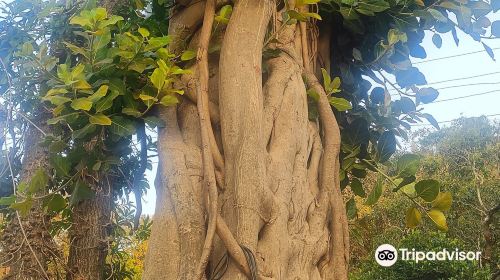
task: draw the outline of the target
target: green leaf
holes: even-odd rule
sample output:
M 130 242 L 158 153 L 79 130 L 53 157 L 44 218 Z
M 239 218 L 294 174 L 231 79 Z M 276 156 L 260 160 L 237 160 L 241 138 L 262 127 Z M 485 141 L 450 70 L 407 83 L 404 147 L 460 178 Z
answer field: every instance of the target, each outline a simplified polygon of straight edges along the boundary
M 422 180 L 416 183 L 415 188 L 417 195 L 421 197 L 423 199 L 428 202 L 432 202 L 437 196 L 439 192 L 440 186 L 439 182 L 435 180 L 431 179 L 425 179 L 427 180 Z
M 95 21 L 100 21 L 105 19 L 106 17 L 107 19 L 107 12 L 105 8 L 99 7 L 93 10 L 92 10 L 95 14 L 95 18 L 94 16 Z
M 65 177 L 69 176 L 69 172 L 71 167 L 71 164 L 68 158 L 57 155 L 52 155 L 49 159 L 49 161 L 51 165 L 55 170 L 57 175 Z
M 401 180 L 397 186 L 393 190 L 393 192 L 397 192 L 398 191 L 402 188 L 406 186 L 415 182 L 416 178 L 416 177 L 412 175 L 412 176 L 405 177 L 398 180 Z
M 446 218 L 442 212 L 436 209 L 433 209 L 428 212 L 428 215 L 437 227 L 439 230 L 446 231 L 448 230 L 448 227 L 446 222 Z
M 16 197 L 13 195 L 5 197 L 0 197 L 0 206 L 9 206 L 14 203 L 15 203 Z
M 59 212 L 65 208 L 67 204 L 66 201 L 62 195 L 53 193 L 49 195 L 45 198 L 43 202 L 43 206 L 47 208 L 48 211 L 53 212 Z
M 119 116 L 112 116 L 111 119 L 112 123 L 110 128 L 111 132 L 115 134 L 123 137 L 128 136 L 135 134 L 136 128 L 133 121 L 123 117 Z
M 45 96 L 45 97 L 49 97 L 55 95 L 67 93 L 69 91 L 65 88 L 54 88 L 49 90 L 48 90 Z
M 328 87 L 328 88 L 330 92 L 339 92 L 335 90 L 338 90 L 340 88 L 341 82 L 341 81 L 339 77 L 335 77 L 331 82 Z
M 27 188 L 26 191 L 29 194 L 33 194 L 47 187 L 49 179 L 48 175 L 41 169 L 37 169 L 34 175 L 32 176 Z
M 83 27 L 90 27 L 91 25 L 90 19 L 80 16 L 73 16 L 70 20 L 69 24 L 79 25 Z
M 119 92 L 115 91 L 112 91 L 111 94 L 110 94 L 102 99 L 103 100 L 98 101 L 95 107 L 97 113 L 103 112 L 104 111 L 112 107 L 114 99 L 118 96 L 119 96 Z
M 452 196 L 450 192 L 440 192 L 436 198 L 432 203 L 432 207 L 441 211 L 446 211 L 450 209 L 452 204 Z
M 175 96 L 169 95 L 165 95 L 160 101 L 161 104 L 165 106 L 171 106 L 176 104 L 180 102 L 179 101 Z
M 218 15 L 214 17 L 215 21 L 225 24 L 227 24 L 229 23 L 229 19 L 232 12 L 232 6 L 230 5 L 226 5 L 222 7 Z
M 68 66 L 65 64 L 61 64 L 57 66 L 57 77 L 64 81 L 65 84 L 69 84 L 71 81 L 71 74 L 68 69 Z
M 161 128 L 166 126 L 165 121 L 155 116 L 149 116 L 145 118 L 144 119 L 144 120 L 149 126 L 154 128 L 155 127 L 159 127 Z
M 143 38 L 145 38 L 149 37 L 150 33 L 146 28 L 141 27 L 137 29 L 139 30 L 138 31 Z
M 397 142 L 395 136 L 395 134 L 391 131 L 386 131 L 379 137 L 377 145 L 377 151 L 378 157 L 381 162 L 384 162 L 388 160 L 396 150 L 397 146 Z
M 420 224 L 421 220 L 421 214 L 419 210 L 414 207 L 411 208 L 410 207 L 406 213 L 406 226 L 409 228 L 414 228 Z
M 75 79 L 82 76 L 83 70 L 84 72 L 85 66 L 83 64 L 79 64 L 73 68 L 71 72 L 71 75 L 72 79 Z
M 299 21 L 307 21 L 307 17 L 304 14 L 294 10 L 288 10 L 287 12 L 290 18 Z
M 123 114 L 129 115 L 135 117 L 139 117 L 143 114 L 141 112 L 135 109 L 131 108 L 123 108 L 122 111 Z
M 399 34 L 398 30 L 394 29 L 390 29 L 388 33 L 388 41 L 389 45 L 392 45 L 398 42 L 399 42 Z
M 76 139 L 80 139 L 85 137 L 89 134 L 93 133 L 96 129 L 96 126 L 93 124 L 88 124 L 82 128 L 78 130 L 73 131 L 73 138 Z
M 139 94 L 139 98 L 144 101 L 152 101 L 156 102 L 157 100 L 157 98 L 153 96 L 145 94 Z
M 81 90 L 87 90 L 91 89 L 91 86 L 87 81 L 83 80 L 78 80 L 77 82 L 72 85 L 74 89 Z
M 361 182 L 356 178 L 352 178 L 350 183 L 350 187 L 354 194 L 361 197 L 366 197 L 366 194 L 364 190 Z
M 367 0 L 369 1 L 364 2 L 366 1 L 361 2 L 358 4 L 358 8 L 365 10 L 371 11 L 376 13 L 384 11 L 390 8 L 390 7 L 389 3 L 383 0 Z
M 42 98 L 42 100 L 47 101 L 48 101 L 54 105 L 57 106 L 64 104 L 72 100 L 71 99 L 71 98 L 61 96 L 57 95 L 52 95 L 54 96 L 46 96 Z
M 105 28 L 102 34 L 103 35 L 96 36 L 94 39 L 93 43 L 93 47 L 94 51 L 97 51 L 105 47 L 110 43 L 111 39 L 111 34 L 109 29 Z
M 162 89 L 165 83 L 166 75 L 164 71 L 159 68 L 156 68 L 150 76 L 150 80 L 155 87 L 158 91 Z
M 80 180 L 79 180 L 74 184 L 74 189 L 71 195 L 70 201 L 70 205 L 73 206 L 77 204 L 79 202 L 86 199 L 90 199 L 94 197 L 94 192 L 89 188 L 87 184 L 86 184 Z
M 432 9 L 428 9 L 428 12 L 437 20 L 441 22 L 447 22 L 448 20 L 449 19 L 445 16 L 439 11 L 431 8 Z
M 419 155 L 413 154 L 405 154 L 400 157 L 397 162 L 397 172 L 400 177 L 407 177 L 415 175 L 418 170 L 420 166 L 420 161 L 421 157 Z
M 302 13 L 302 15 L 308 18 L 314 18 L 318 20 L 322 20 L 321 16 L 319 14 L 310 12 L 304 12 L 306 13 Z
M 98 101 L 103 97 L 106 96 L 108 90 L 108 86 L 106 85 L 102 85 L 95 93 L 88 97 L 88 101 L 89 100 L 93 103 L 97 102 Z
M 368 196 L 368 197 L 365 202 L 365 205 L 369 205 L 369 206 L 373 205 L 378 201 L 382 194 L 383 190 L 383 179 L 380 177 L 379 177 L 374 187 Z
M 326 89 L 331 83 L 331 78 L 326 69 L 322 68 L 321 69 L 323 80 L 323 84 Z
M 172 39 L 171 38 L 170 36 L 164 36 L 162 37 L 157 37 L 149 38 L 148 43 L 145 48 L 145 51 L 149 51 L 157 49 L 162 47 L 170 43 Z
M 339 111 L 344 111 L 352 109 L 352 107 L 351 103 L 347 100 L 343 98 L 331 97 L 329 99 L 329 103 Z
M 154 64 L 154 60 L 150 58 L 143 58 L 139 59 L 136 59 L 131 62 L 128 67 L 128 69 L 135 71 L 139 73 L 143 73 L 145 69 Z
M 63 42 L 64 45 L 71 50 L 72 53 L 76 55 L 79 54 L 83 56 L 88 59 L 89 58 L 89 54 L 87 50 L 84 49 L 72 44 L 67 42 Z
M 112 15 L 109 19 L 101 21 L 98 25 L 98 29 L 102 29 L 110 25 L 114 25 L 118 22 L 124 20 L 123 17 L 115 15 Z
M 54 125 L 74 115 L 77 115 L 78 113 L 79 112 L 76 112 L 72 113 L 65 115 L 54 118 L 47 120 L 47 124 L 52 125 Z
M 89 117 L 89 121 L 91 124 L 102 125 L 111 125 L 112 123 L 111 119 L 108 117 L 102 114 L 97 114 L 93 116 L 91 116 Z
M 74 110 L 80 110 L 89 111 L 91 108 L 93 103 L 87 98 L 77 98 L 72 101 L 71 106 Z
M 181 56 L 181 60 L 184 61 L 190 60 L 196 57 L 197 55 L 197 53 L 195 51 L 191 50 L 187 50 L 183 52 Z
M 66 141 L 58 140 L 57 141 L 53 141 L 49 146 L 49 152 L 52 153 L 57 153 L 61 152 L 66 148 L 67 144 L 67 142 Z
M 354 199 L 355 198 L 351 198 L 346 204 L 346 210 L 348 219 L 352 219 L 356 217 L 357 211 L 356 203 Z
M 27 198 L 27 199 L 21 202 L 17 202 L 10 205 L 10 209 L 11 208 L 15 210 L 20 212 L 18 213 L 22 216 L 26 216 L 29 212 L 32 207 L 33 203 L 32 199 L 31 198 Z

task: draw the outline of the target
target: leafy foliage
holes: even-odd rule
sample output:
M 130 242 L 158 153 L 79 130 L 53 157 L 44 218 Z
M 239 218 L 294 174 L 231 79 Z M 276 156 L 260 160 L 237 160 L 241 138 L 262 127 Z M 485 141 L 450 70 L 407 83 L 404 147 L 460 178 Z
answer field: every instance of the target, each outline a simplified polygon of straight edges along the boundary
M 488 268 L 481 268 L 478 263 L 467 261 L 423 261 L 417 263 L 413 261 L 398 261 L 391 267 L 387 268 L 379 266 L 372 257 L 371 260 L 367 261 L 356 271 L 349 278 L 358 280 L 369 279 L 379 280 L 386 279 L 414 279 L 418 280 L 431 279 L 472 279 L 485 280 L 490 279 L 490 272 Z M 425 233 L 421 231 L 414 231 L 395 243 L 393 238 L 391 243 L 398 248 L 414 248 L 420 251 L 438 251 L 445 249 L 452 252 L 456 248 L 463 250 L 474 250 L 474 247 L 466 247 L 463 242 L 457 239 L 447 237 L 442 233 Z M 380 245 L 387 241 L 382 238 Z

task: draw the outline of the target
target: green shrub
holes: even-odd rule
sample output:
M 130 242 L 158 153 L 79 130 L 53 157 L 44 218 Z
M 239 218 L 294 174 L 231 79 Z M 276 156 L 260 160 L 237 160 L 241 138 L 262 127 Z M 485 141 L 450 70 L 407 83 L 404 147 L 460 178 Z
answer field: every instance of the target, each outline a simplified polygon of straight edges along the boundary
M 357 269 L 352 272 L 350 279 L 359 280 L 446 280 L 488 280 L 491 276 L 489 269 L 485 267 L 481 268 L 478 262 L 474 261 L 421 261 L 417 263 L 413 261 L 402 261 L 399 259 L 392 267 L 383 267 L 378 265 L 373 256 L 359 265 Z M 371 251 L 372 255 L 378 245 L 385 243 L 392 243 L 397 248 L 408 248 L 410 251 L 413 247 L 418 251 L 440 251 L 445 248 L 450 251 L 454 251 L 457 248 L 462 251 L 475 251 L 475 248 L 465 248 L 464 244 L 459 240 L 446 237 L 445 233 L 413 231 L 398 242 L 396 239 L 386 239 L 382 236 L 377 237 L 378 242 L 374 242 L 375 246 Z

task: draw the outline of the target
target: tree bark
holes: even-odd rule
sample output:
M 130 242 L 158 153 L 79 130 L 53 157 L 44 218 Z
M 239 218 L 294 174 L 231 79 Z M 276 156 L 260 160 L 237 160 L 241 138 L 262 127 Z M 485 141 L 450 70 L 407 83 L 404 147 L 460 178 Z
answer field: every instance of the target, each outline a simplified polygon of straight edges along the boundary
M 9 218 L 10 220 L 3 232 L 1 237 L 2 247 L 2 260 L 6 266 L 10 266 L 10 272 L 2 279 L 47 279 L 47 265 L 50 258 L 59 251 L 49 232 L 50 218 L 43 210 L 40 200 L 34 199 L 33 206 L 27 215 L 23 216 L 16 212 L 11 213 Z M 38 116 L 32 120 L 38 128 L 30 125 L 24 137 L 24 157 L 20 174 L 20 182 L 29 182 L 37 170 L 41 169 L 45 171 L 48 170 L 48 149 L 39 145 L 40 141 L 44 136 L 39 128 L 44 131 L 48 131 L 48 127 L 45 122 L 46 118 L 42 116 Z M 39 196 L 47 192 L 46 187 L 34 195 Z
M 211 148 L 217 176 L 218 198 L 217 234 L 204 278 L 211 279 L 216 275 L 226 279 L 254 279 L 251 272 L 256 272 L 259 279 L 347 279 L 348 243 L 347 221 L 338 180 L 340 139 L 339 129 L 323 89 L 306 61 L 312 60 L 307 40 L 303 40 L 298 25 L 286 25 L 273 42 L 264 47 L 264 41 L 270 30 L 279 29 L 273 24 L 280 24 L 280 11 L 276 11 L 274 2 L 266 0 L 239 0 L 234 3 L 233 12 L 227 27 L 222 26 L 222 36 L 212 36 L 210 44 L 222 44 L 220 54 L 209 54 L 209 108 L 214 138 Z M 158 147 L 160 160 L 156 182 L 157 196 L 157 207 L 145 265 L 144 279 L 193 279 L 193 268 L 200 259 L 210 216 L 209 207 L 203 200 L 207 192 L 201 183 L 205 173 L 205 155 L 201 157 L 202 139 L 200 121 L 196 107 L 197 100 L 196 81 L 203 78 L 203 72 L 193 67 L 193 73 L 182 78 L 180 84 L 184 88 L 186 96 L 178 106 L 161 109 L 159 115 L 168 125 L 159 131 Z M 200 31 L 205 6 L 204 2 L 195 1 L 173 15 L 169 22 L 170 34 L 175 38 L 171 47 L 174 52 L 187 48 L 196 48 L 205 34 Z M 314 89 L 323 95 L 319 104 L 320 119 L 309 121 L 306 87 Z M 263 60 L 263 47 L 279 50 L 278 57 Z M 229 255 L 227 270 L 224 266 L 225 255 Z M 217 160 L 217 149 L 222 155 L 222 160 Z
M 94 198 L 82 201 L 73 208 L 72 217 L 72 225 L 69 231 L 70 252 L 69 250 L 67 280 L 81 280 L 104 279 L 104 270 L 106 258 L 108 251 L 108 240 L 110 228 L 110 220 L 112 196 L 111 191 L 111 183 L 106 176 L 102 176 L 96 184 L 99 188 L 94 190 L 96 194 Z

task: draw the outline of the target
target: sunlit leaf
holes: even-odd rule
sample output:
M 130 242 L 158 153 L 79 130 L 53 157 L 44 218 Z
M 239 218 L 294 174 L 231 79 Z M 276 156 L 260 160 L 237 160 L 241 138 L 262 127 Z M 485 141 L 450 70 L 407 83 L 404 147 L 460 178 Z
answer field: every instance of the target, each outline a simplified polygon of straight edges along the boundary
M 71 106 L 74 110 L 82 110 L 89 111 L 92 107 L 92 101 L 87 98 L 77 98 L 72 101 Z
M 102 114 L 97 114 L 89 117 L 89 122 L 92 124 L 100 125 L 104 125 L 107 126 L 112 124 L 112 122 L 110 118 Z
M 442 212 L 438 210 L 434 209 L 433 209 L 429 211 L 428 214 L 431 220 L 432 220 L 439 230 L 446 231 L 448 230 L 447 221 L 446 223 L 446 218 Z
M 421 221 L 421 214 L 419 210 L 414 207 L 411 208 L 410 207 L 406 213 L 406 226 L 409 228 L 413 228 L 419 225 Z
M 432 203 L 432 207 L 441 211 L 446 211 L 450 209 L 452 204 L 452 196 L 450 192 L 440 192 L 436 198 Z
M 351 103 L 347 100 L 343 98 L 331 97 L 329 99 L 329 103 L 339 111 L 344 111 L 352 109 L 352 107 Z

